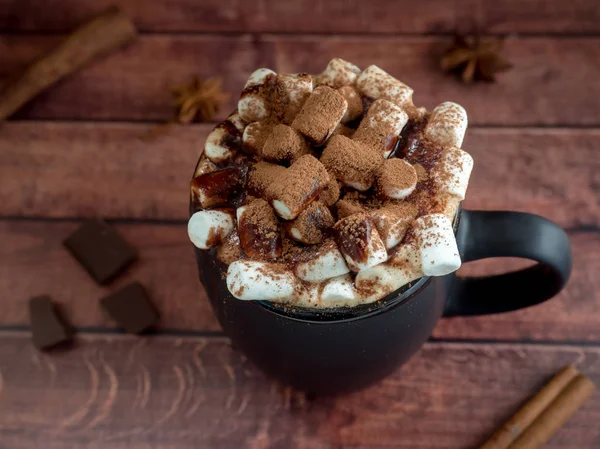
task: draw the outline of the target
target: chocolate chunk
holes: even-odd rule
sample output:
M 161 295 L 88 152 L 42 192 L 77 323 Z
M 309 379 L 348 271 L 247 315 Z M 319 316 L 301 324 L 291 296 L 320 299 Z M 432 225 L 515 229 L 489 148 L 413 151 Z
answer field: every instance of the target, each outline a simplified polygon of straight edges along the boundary
M 49 349 L 57 345 L 71 340 L 73 330 L 67 323 L 49 296 L 45 295 L 31 298 L 29 301 L 29 307 L 30 321 L 32 329 L 32 339 L 35 346 L 39 349 Z
M 101 299 L 101 304 L 111 318 L 112 318 L 129 333 L 138 334 L 152 326 L 158 319 L 158 313 L 154 306 L 151 302 L 143 286 L 139 282 L 134 282 L 124 287 L 112 294 Z
M 64 245 L 99 284 L 106 284 L 122 272 L 138 258 L 136 253 L 111 226 L 99 219 L 92 219 L 87 221 L 64 241 Z

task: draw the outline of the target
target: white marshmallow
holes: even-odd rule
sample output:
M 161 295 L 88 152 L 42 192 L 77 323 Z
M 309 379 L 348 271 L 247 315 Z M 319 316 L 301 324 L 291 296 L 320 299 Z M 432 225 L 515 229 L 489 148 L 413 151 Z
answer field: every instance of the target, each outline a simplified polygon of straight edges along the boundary
M 429 139 L 445 147 L 453 146 L 461 148 L 468 123 L 467 113 L 463 107 L 453 102 L 444 102 L 434 108 L 424 130 L 424 135 Z
M 246 208 L 246 206 L 241 206 L 236 209 L 236 219 L 238 223 L 239 223 L 244 212 Z
M 277 77 L 278 91 L 285 96 L 287 101 L 286 110 L 283 119 L 284 123 L 290 124 L 293 120 L 304 104 L 306 100 L 313 90 L 313 84 L 311 75 L 304 73 L 298 74 L 279 74 Z
M 251 122 L 245 128 L 242 137 L 243 146 L 244 150 L 253 154 L 262 154 L 262 150 L 267 139 L 272 130 L 273 126 L 264 122 Z
M 470 176 L 473 166 L 473 159 L 470 154 L 456 147 L 450 147 L 443 150 L 441 154 L 438 162 L 432 171 L 432 176 L 440 191 L 448 193 L 462 200 L 464 199 L 468 185 Z
M 359 76 L 356 81 L 357 87 L 362 94 L 368 97 L 375 99 L 383 98 L 392 102 L 399 106 L 412 103 L 413 89 L 403 83 L 390 75 L 375 65 L 371 65 L 364 70 Z
M 276 73 L 270 69 L 262 68 L 252 73 L 247 81 L 238 103 L 238 111 L 241 118 L 247 122 L 255 122 L 267 118 L 270 114 L 270 92 L 266 89 L 262 89 Z
M 333 58 L 328 64 L 324 71 L 316 77 L 315 86 L 325 85 L 335 89 L 339 88 L 346 85 L 350 85 L 354 84 L 358 76 L 361 72 L 360 68 L 351 63 L 339 58 Z
M 211 161 L 217 163 L 226 161 L 232 158 L 236 152 L 235 150 L 241 146 L 241 136 L 237 130 L 238 129 L 231 128 L 231 125 L 227 126 L 220 124 L 213 129 L 208 136 L 204 148 L 204 152 Z M 237 135 L 232 134 L 230 131 L 237 134 Z
M 227 119 L 230 123 L 231 122 L 240 133 L 244 133 L 243 132 L 247 124 L 240 116 L 238 111 L 237 110 L 231 114 L 230 115 Z
M 291 297 L 298 284 L 298 281 L 291 271 L 282 271 L 281 265 L 256 261 L 243 260 L 239 260 L 230 264 L 228 268 L 226 282 L 228 288 L 232 295 L 238 299 L 245 300 L 282 300 Z
M 334 242 L 330 240 L 321 245 L 313 258 L 305 262 L 298 263 L 295 268 L 296 275 L 303 280 L 311 282 L 317 282 L 345 274 L 351 272 L 345 262 L 344 257 Z
M 188 234 L 190 239 L 195 246 L 200 249 L 208 249 L 221 243 L 234 228 L 234 222 L 231 214 L 216 210 L 199 211 L 193 214 L 188 223 Z
M 417 237 L 421 262 L 421 268 L 424 275 L 431 276 L 441 276 L 446 275 L 455 271 L 461 266 L 461 261 L 451 221 L 444 214 L 430 214 L 418 218 L 415 222 L 414 229 Z
M 370 216 L 377 229 L 379 234 L 383 241 L 387 249 L 391 249 L 400 243 L 404 237 L 407 230 L 414 218 L 414 215 L 402 215 L 394 212 L 393 208 L 383 208 L 371 211 L 370 212 Z
M 382 151 L 386 159 L 394 148 L 396 142 L 408 120 L 408 115 L 397 105 L 385 99 L 379 99 L 372 103 L 359 127 L 353 136 L 353 140 L 360 141 L 378 149 Z M 380 136 L 381 141 L 372 142 L 373 134 Z M 377 130 L 377 133 L 370 133 L 371 128 Z
M 375 288 L 380 289 L 379 295 L 394 291 L 410 282 L 423 276 L 420 270 L 413 270 L 405 268 L 399 268 L 387 263 L 383 263 L 362 271 L 356 275 L 355 284 L 359 290 L 363 288 L 373 288 L 373 284 L 377 286 Z
M 286 220 L 290 220 L 294 218 L 298 214 L 294 214 L 294 210 L 293 212 L 285 203 L 280 200 L 273 200 L 272 205 L 275 210 L 279 216 Z
M 353 284 L 352 276 L 348 274 L 343 275 L 332 278 L 326 282 L 321 292 L 321 300 L 332 305 L 331 303 L 341 302 L 343 303 L 356 300 L 357 296 L 358 296 Z
M 335 240 L 349 267 L 352 271 L 357 272 L 364 270 L 386 261 L 388 257 L 386 248 L 378 233 L 376 228 L 371 219 L 365 214 L 355 214 L 338 221 L 334 227 L 335 235 Z M 357 240 L 361 240 L 360 244 Z

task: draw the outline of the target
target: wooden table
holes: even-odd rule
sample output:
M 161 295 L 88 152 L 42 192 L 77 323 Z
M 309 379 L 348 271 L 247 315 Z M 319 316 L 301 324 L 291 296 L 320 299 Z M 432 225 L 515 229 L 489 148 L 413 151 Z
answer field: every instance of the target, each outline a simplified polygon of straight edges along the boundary
M 40 96 L 0 129 L 0 449 L 36 448 L 384 448 L 474 448 L 560 367 L 571 362 L 600 384 L 600 5 L 597 0 L 459 1 L 313 0 L 247 2 L 240 0 L 117 0 L 139 27 L 142 35 L 127 49 L 91 66 Z M 430 341 L 406 366 L 374 388 L 336 400 L 285 395 L 230 347 L 214 318 L 199 282 L 186 227 L 188 180 L 211 124 L 180 127 L 147 143 L 143 138 L 155 123 L 171 117 L 169 87 L 186 82 L 191 76 L 223 76 L 227 90 L 238 93 L 250 71 L 262 65 L 283 72 L 319 72 L 334 55 L 364 66 L 374 62 L 415 88 L 415 101 L 430 108 L 443 100 L 456 100 L 468 109 L 471 124 L 464 146 L 477 161 L 465 206 L 470 208 L 523 210 L 548 216 L 568 230 L 574 249 L 574 272 L 569 286 L 556 299 L 532 309 L 497 316 L 443 320 Z M 111 0 L 0 1 L 0 77 L 14 72 L 55 44 L 72 27 L 103 9 Z M 140 262 L 110 288 L 99 288 L 64 250 L 60 242 L 87 216 L 106 216 L 141 253 Z M 507 34 L 504 53 L 515 66 L 495 84 L 464 86 L 440 74 L 430 53 L 450 40 L 451 31 L 474 23 L 491 34 Z M 100 312 L 97 299 L 134 278 L 147 285 L 163 316 L 158 334 L 141 339 L 123 334 Z M 79 331 L 75 348 L 43 355 L 32 348 L 28 330 L 27 299 L 47 292 L 66 309 Z M 554 448 L 600 448 L 600 395 L 593 397 L 546 447 Z M 507 261 L 478 264 L 462 271 L 480 274 L 509 267 Z

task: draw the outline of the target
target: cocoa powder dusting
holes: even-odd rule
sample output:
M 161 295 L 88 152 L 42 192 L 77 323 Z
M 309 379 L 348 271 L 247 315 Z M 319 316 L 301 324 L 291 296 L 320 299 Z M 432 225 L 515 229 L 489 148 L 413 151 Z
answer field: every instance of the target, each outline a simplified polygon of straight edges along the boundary
M 338 200 L 340 196 L 340 188 L 339 184 L 334 175 L 330 174 L 330 181 L 328 184 L 319 195 L 318 200 L 326 206 L 330 207 L 334 205 Z
M 286 168 L 282 166 L 262 161 L 260 161 L 251 166 L 248 174 L 247 189 L 253 196 L 265 198 L 268 187 L 282 174 L 286 173 Z
M 427 181 L 429 177 L 427 171 L 421 164 L 417 163 L 412 166 L 414 167 L 417 174 L 417 180 L 419 183 Z
M 372 185 L 382 166 L 384 161 L 382 154 L 371 150 L 368 146 L 340 135 L 336 135 L 331 138 L 321 156 L 321 161 L 325 167 L 346 185 L 354 184 L 364 186 L 361 190 L 366 190 Z
M 318 201 L 312 201 L 298 216 L 293 222 L 288 222 L 284 225 L 290 236 L 292 238 L 306 244 L 317 244 L 323 240 L 325 231 L 333 226 L 335 222 L 328 208 Z M 298 239 L 292 230 L 298 233 L 302 237 Z
M 265 159 L 276 162 L 286 161 L 287 162 L 296 159 L 305 154 L 309 154 L 310 150 L 303 137 L 289 126 L 282 124 L 278 124 L 272 129 L 271 133 L 263 145 L 262 154 Z
M 311 155 L 305 155 L 300 158 L 285 172 L 285 176 L 278 177 L 269 187 L 267 193 L 270 199 L 277 199 L 293 210 L 297 210 L 296 215 L 322 191 L 328 184 L 330 180 L 329 175 L 324 167 L 316 158 Z
M 326 86 L 320 86 L 314 90 L 292 123 L 292 127 L 303 135 L 313 144 L 318 146 L 323 144 L 331 134 L 342 118 L 347 108 L 347 103 L 343 96 L 336 91 Z
M 408 163 L 401 159 L 394 158 L 385 160 L 380 174 L 377 179 L 376 188 L 376 194 L 384 199 L 387 195 L 386 193 L 393 189 L 404 190 L 414 186 L 417 182 L 417 175 L 415 169 Z

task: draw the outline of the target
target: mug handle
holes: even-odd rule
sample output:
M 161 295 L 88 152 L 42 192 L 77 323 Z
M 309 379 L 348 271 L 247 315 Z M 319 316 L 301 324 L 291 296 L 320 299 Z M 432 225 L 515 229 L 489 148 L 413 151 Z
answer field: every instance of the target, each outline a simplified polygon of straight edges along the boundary
M 495 257 L 516 257 L 529 259 L 539 262 L 534 266 L 521 270 L 498 275 L 482 277 L 457 277 L 449 295 L 443 316 L 477 315 L 506 312 L 538 304 L 551 298 L 563 289 L 570 277 L 572 265 L 572 251 L 566 232 L 556 224 L 542 217 L 532 214 L 507 211 L 474 211 L 462 210 L 457 235 L 457 241 L 462 261 L 466 262 Z

